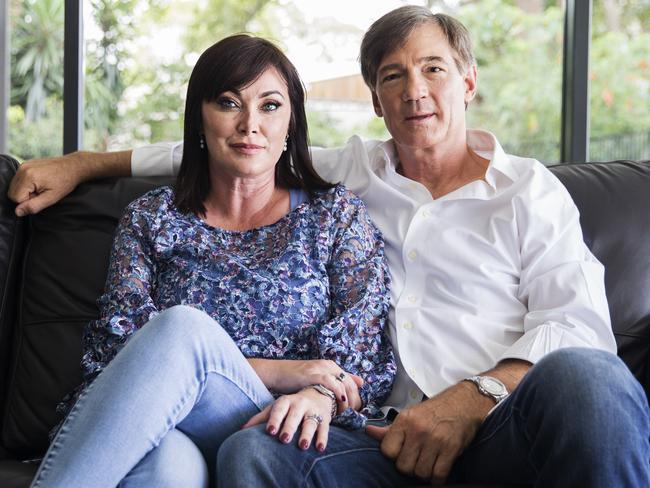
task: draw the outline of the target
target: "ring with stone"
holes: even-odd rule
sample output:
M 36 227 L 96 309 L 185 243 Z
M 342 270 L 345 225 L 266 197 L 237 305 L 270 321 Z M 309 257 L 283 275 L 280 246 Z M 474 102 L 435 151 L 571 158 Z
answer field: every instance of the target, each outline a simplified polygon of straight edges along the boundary
M 343 372 L 341 372 L 341 373 L 335 376 L 335 377 L 337 380 L 342 382 L 345 379 L 347 375 Z
M 304 421 L 310 420 L 316 422 L 316 423 L 318 426 L 322 423 L 323 419 L 324 418 L 320 415 L 316 414 L 309 414 L 304 417 Z

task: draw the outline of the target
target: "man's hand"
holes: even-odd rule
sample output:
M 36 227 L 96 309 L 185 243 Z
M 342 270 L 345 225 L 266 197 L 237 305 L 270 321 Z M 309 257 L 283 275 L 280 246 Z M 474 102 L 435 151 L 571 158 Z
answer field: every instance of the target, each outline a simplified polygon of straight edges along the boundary
M 443 484 L 448 476 L 456 459 L 473 440 L 479 427 L 491 409 L 495 404 L 493 400 L 481 394 L 473 383 L 463 381 L 447 389 L 428 400 L 403 410 L 390 427 L 382 427 L 370 426 L 365 429 L 367 433 L 381 442 L 381 450 L 384 455 L 395 460 L 397 469 L 404 474 L 430 480 L 434 484 Z M 503 381 L 509 392 L 513 391 L 531 366 L 527 361 L 509 359 L 500 362 L 495 368 L 482 374 L 494 376 Z
M 381 441 L 381 451 L 387 457 L 395 460 L 397 469 L 404 474 L 430 480 L 434 484 L 443 484 L 449 474 L 456 458 L 473 439 L 481 423 L 494 403 L 488 398 L 476 393 L 474 384 L 464 382 L 451 387 L 432 398 L 402 411 L 390 427 L 368 426 L 365 432 Z
M 8 192 L 9 198 L 18 204 L 15 210 L 17 216 L 21 217 L 30 214 L 35 214 L 57 202 L 68 194 L 80 183 L 88 179 L 110 176 L 117 176 L 130 175 L 130 150 L 112 153 L 96 153 L 78 152 L 55 158 L 31 160 L 22 164 L 11 182 Z

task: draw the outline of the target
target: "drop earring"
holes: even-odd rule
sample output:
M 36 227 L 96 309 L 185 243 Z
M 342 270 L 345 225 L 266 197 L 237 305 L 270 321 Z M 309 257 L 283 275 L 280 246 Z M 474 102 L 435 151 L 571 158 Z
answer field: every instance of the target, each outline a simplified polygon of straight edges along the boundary
M 205 139 L 203 134 L 200 134 L 199 143 L 200 149 L 203 150 L 205 149 Z
M 284 142 L 283 148 L 283 152 L 286 152 L 288 148 L 288 135 L 287 135 Z

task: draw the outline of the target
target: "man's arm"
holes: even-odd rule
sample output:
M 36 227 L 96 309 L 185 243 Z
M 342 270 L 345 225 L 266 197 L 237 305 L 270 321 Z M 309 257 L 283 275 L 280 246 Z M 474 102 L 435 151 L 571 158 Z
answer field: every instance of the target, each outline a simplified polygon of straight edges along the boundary
M 34 214 L 55 203 L 67 195 L 81 182 L 91 179 L 113 176 L 131 176 L 131 150 L 126 151 L 98 153 L 79 151 L 60 157 L 27 161 L 20 166 L 9 187 L 8 197 L 18 204 L 14 212 L 20 217 L 29 214 Z
M 395 460 L 397 469 L 403 473 L 429 480 L 436 484 L 442 484 L 449 474 L 455 460 L 460 454 L 473 440 L 479 427 L 495 404 L 493 400 L 481 394 L 473 383 L 464 381 L 450 387 L 428 400 L 403 410 L 390 427 L 368 427 L 366 431 L 370 435 L 381 441 L 381 450 L 384 455 Z M 509 359 L 502 361 L 494 368 L 481 374 L 494 377 L 502 381 L 510 393 L 514 390 L 532 365 L 526 361 Z
M 17 203 L 16 214 L 21 216 L 37 212 L 55 203 L 68 194 L 81 182 L 102 177 L 131 176 L 148 176 L 155 175 L 164 176 L 177 174 L 182 160 L 183 141 L 176 142 L 162 142 L 126 151 L 116 152 L 96 152 L 80 151 L 60 157 L 28 161 L 22 165 L 11 183 L 8 196 Z

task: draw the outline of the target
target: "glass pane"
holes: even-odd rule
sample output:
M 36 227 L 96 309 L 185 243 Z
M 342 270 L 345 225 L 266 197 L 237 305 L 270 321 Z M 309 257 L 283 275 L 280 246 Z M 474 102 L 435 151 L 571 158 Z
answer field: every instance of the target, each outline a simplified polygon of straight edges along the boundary
M 592 39 L 590 57 L 590 135 L 589 160 L 602 161 L 618 159 L 650 159 L 650 0 L 603 0 L 593 3 Z
M 8 145 L 10 153 L 21 159 L 28 159 L 62 154 L 63 124 L 63 43 L 64 21 L 64 0 L 12 0 L 10 4 L 11 82 L 11 98 L 8 113 Z
M 560 3 L 540 0 L 524 1 L 484 0 L 470 3 L 459 11 L 459 17 L 469 29 L 473 37 L 478 65 L 478 96 L 468 109 L 469 126 L 489 130 L 496 135 L 506 152 L 522 156 L 533 157 L 545 163 L 559 162 L 560 152 L 562 82 L 562 65 L 564 10 Z

